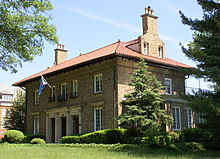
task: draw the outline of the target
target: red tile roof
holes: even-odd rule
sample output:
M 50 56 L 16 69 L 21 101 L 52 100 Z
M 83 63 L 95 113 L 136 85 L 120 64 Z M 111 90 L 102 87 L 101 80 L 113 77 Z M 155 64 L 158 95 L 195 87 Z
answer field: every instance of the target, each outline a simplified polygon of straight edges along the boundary
M 131 57 L 136 58 L 144 57 L 147 61 L 175 67 L 192 68 L 191 66 L 166 58 L 165 59 L 144 55 L 139 53 L 132 50 L 125 46 L 131 45 L 137 43 L 137 40 L 133 40 L 128 42 L 123 42 L 119 41 L 93 51 L 73 58 L 62 63 L 58 65 L 53 66 L 47 69 L 32 75 L 17 82 L 12 85 L 16 86 L 20 86 L 25 83 L 32 80 L 39 78 L 42 75 L 46 75 L 60 71 L 61 71 L 70 67 L 71 67 L 93 60 L 111 55 L 119 55 Z

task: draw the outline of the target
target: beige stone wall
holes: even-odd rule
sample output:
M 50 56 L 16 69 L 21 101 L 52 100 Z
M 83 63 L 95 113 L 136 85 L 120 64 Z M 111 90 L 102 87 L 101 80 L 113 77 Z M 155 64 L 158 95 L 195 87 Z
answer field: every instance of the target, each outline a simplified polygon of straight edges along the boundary
M 114 112 L 113 107 L 114 108 L 113 104 L 114 96 L 113 98 L 114 92 L 114 59 L 109 59 L 111 60 L 101 62 L 77 69 L 73 70 L 47 78 L 46 79 L 51 86 L 56 86 L 56 95 L 60 95 L 60 83 L 67 83 L 67 94 L 70 94 L 72 89 L 71 82 L 74 80 L 78 80 L 78 93 L 79 93 L 77 98 L 68 98 L 68 100 L 63 102 L 48 102 L 48 98 L 50 97 L 50 88 L 46 86 L 43 91 L 40 97 L 40 105 L 34 105 L 34 91 L 38 89 L 39 85 L 39 81 L 35 81 L 30 83 L 26 86 L 28 91 L 27 96 L 28 100 L 27 105 L 27 129 L 28 133 L 33 133 L 33 117 L 39 114 L 40 118 L 40 133 L 45 134 L 46 130 L 46 114 L 47 110 L 55 108 L 60 108 L 66 106 L 70 106 L 79 105 L 82 109 L 81 108 L 82 114 L 82 132 L 89 132 L 93 131 L 93 112 L 94 108 L 99 107 L 103 107 L 103 118 L 104 128 L 113 128 L 116 124 L 114 118 Z M 94 85 L 93 84 L 94 75 L 98 74 L 103 73 L 103 92 L 101 93 L 95 94 L 93 90 Z

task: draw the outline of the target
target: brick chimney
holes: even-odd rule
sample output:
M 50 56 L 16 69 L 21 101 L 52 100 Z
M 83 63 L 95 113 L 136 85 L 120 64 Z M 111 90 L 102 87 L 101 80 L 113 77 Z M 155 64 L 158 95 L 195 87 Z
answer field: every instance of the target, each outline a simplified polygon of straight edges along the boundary
M 163 41 L 161 40 L 160 39 L 157 29 L 157 21 L 158 17 L 154 15 L 153 14 L 154 11 L 152 10 L 150 6 L 149 5 L 146 9 L 145 7 L 145 13 L 140 17 L 142 17 L 143 33 L 138 39 L 139 39 L 139 44 L 141 53 L 150 56 L 152 56 L 160 58 L 165 58 L 165 45 Z
M 54 65 L 57 65 L 67 60 L 67 50 L 64 49 L 64 45 L 62 44 L 57 44 L 57 48 L 55 50 L 54 48 L 55 54 L 55 60 Z
M 142 15 L 141 17 L 142 17 L 143 33 L 144 34 L 148 32 L 155 33 L 157 33 L 157 19 L 158 17 L 153 15 L 153 11 L 154 12 L 149 5 L 146 9 L 145 7 L 145 14 Z

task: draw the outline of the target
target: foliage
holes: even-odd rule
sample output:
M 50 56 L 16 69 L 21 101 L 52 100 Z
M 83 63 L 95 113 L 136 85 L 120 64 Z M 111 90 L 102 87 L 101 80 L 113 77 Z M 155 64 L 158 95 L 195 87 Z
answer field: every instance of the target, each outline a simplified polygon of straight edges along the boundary
M 123 143 L 125 139 L 127 136 L 127 130 L 125 129 L 106 129 L 104 130 L 100 130 L 95 132 L 89 133 L 79 136 L 65 136 L 61 138 L 61 143 L 97 143 L 108 144 Z
M 181 143 L 178 143 L 177 142 L 176 147 L 183 151 L 196 150 L 202 150 L 203 149 L 203 145 L 201 143 L 193 142 L 179 142 Z
M 220 53 L 219 55 L 220 49 L 220 3 L 216 1 L 210 0 L 197 0 L 198 4 L 202 7 L 203 13 L 203 18 L 199 20 L 200 19 L 193 19 L 186 17 L 181 11 L 180 14 L 183 24 L 190 26 L 190 29 L 194 31 L 193 38 L 193 42 L 189 43 L 187 47 L 182 46 L 183 53 L 190 59 L 196 62 L 197 66 L 197 69 L 194 69 L 188 72 L 196 76 L 196 77 L 200 77 L 204 78 L 209 81 L 213 82 L 215 86 L 215 92 L 207 92 L 201 91 L 192 96 L 185 97 L 189 101 L 189 105 L 194 110 L 205 115 L 205 118 L 209 129 L 214 132 L 220 143 L 220 91 Z
M 140 59 L 140 62 L 138 63 L 138 67 L 134 72 L 131 78 L 131 83 L 129 83 L 129 86 L 133 87 L 134 91 L 131 93 L 124 95 L 125 99 L 121 103 L 124 110 L 124 112 L 119 117 L 118 122 L 119 120 L 119 125 L 123 127 L 124 128 L 132 129 L 136 129 L 140 131 L 143 131 L 148 128 L 152 126 L 157 126 L 159 127 L 171 122 L 171 117 L 167 115 L 166 116 L 165 110 L 162 109 L 162 104 L 164 100 L 163 99 L 161 93 L 163 88 L 161 84 L 152 73 L 147 70 L 147 64 L 146 64 L 144 59 Z
M 45 140 L 45 135 L 37 134 L 27 134 L 26 136 L 25 134 L 23 141 L 22 139 L 22 143 L 30 143 L 31 140 L 35 138 L 40 138 Z
M 43 139 L 39 138 L 35 138 L 31 140 L 30 143 L 31 144 L 46 144 L 46 143 Z
M 210 134 L 212 133 L 208 131 L 203 129 L 197 128 L 187 128 L 189 129 L 184 129 L 181 134 L 181 140 L 184 142 L 197 142 L 201 143 L 204 142 L 208 142 L 212 140 L 213 138 L 212 134 Z
M 5 124 L 5 128 L 10 129 L 16 130 L 20 130 L 20 131 L 24 132 L 25 128 L 25 106 L 26 108 L 25 95 L 23 94 L 18 94 L 17 98 L 13 101 L 13 106 L 12 104 L 13 109 L 11 111 L 7 111 L 6 116 Z
M 4 142 L 13 143 L 19 143 L 23 140 L 24 136 L 24 135 L 21 131 L 15 130 L 8 130 L 4 135 Z
M 15 0 L 0 0 L 0 17 L 1 21 L 0 28 L 0 39 L 1 37 L 0 44 L 0 68 L 7 71 L 9 70 L 14 73 L 17 71 L 16 67 L 21 67 L 23 62 L 32 61 L 36 55 L 42 55 L 42 49 L 44 46 L 44 42 L 45 40 L 51 43 L 57 43 L 57 38 L 55 34 L 56 30 L 54 26 L 48 23 L 52 16 L 49 16 L 48 11 L 52 10 L 53 7 L 49 0 L 21 0 L 23 1 Z

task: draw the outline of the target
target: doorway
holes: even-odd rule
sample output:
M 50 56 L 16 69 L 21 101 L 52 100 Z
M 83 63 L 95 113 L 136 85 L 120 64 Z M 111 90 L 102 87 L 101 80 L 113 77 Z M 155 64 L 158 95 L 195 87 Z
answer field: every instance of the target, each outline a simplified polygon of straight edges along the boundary
M 72 119 L 73 123 L 72 122 L 73 126 L 73 132 L 71 133 L 75 134 L 79 134 L 79 115 L 75 115 L 71 117 L 73 118 Z
M 66 136 L 66 117 L 62 117 L 61 120 L 61 126 L 62 128 L 61 133 L 61 137 Z
M 51 142 L 54 143 L 55 143 L 55 118 L 51 118 Z

